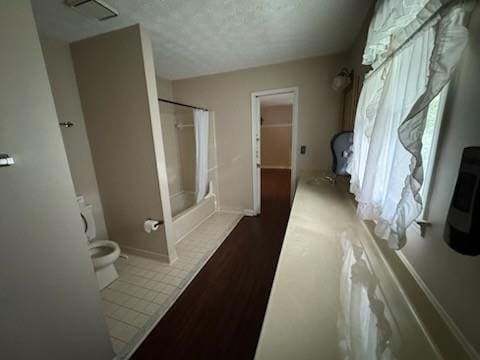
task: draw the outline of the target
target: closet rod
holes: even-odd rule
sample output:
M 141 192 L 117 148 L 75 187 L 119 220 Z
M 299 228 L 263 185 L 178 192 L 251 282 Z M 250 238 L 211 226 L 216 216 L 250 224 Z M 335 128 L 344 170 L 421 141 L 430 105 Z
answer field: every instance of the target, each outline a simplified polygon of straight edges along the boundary
M 190 105 L 177 102 L 165 99 L 159 98 L 158 97 L 158 101 L 172 104 L 181 106 L 190 108 L 199 110 L 208 111 L 208 109 L 198 107 Z

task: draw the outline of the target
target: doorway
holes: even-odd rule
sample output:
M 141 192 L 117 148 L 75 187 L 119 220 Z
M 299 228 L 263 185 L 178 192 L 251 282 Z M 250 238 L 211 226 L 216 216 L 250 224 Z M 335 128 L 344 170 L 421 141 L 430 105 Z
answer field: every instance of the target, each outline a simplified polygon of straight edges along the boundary
M 252 93 L 252 142 L 253 166 L 254 210 L 255 214 L 260 214 L 262 206 L 262 195 L 267 196 L 268 188 L 262 185 L 263 180 L 267 179 L 271 181 L 277 177 L 281 179 L 289 178 L 290 186 L 289 192 L 290 196 L 290 203 L 292 203 L 296 181 L 296 161 L 298 110 L 298 87 L 276 89 Z

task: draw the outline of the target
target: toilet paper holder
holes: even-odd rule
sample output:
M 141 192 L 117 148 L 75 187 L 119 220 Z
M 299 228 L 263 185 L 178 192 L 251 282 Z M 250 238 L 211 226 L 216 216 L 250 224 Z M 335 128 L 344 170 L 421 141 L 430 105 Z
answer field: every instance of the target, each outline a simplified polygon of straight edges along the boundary
M 149 234 L 154 231 L 158 230 L 160 226 L 164 224 L 164 221 L 162 220 L 155 220 L 150 218 L 144 221 L 144 231 Z
M 155 222 L 155 226 L 159 226 L 164 224 L 164 221 L 162 220 L 155 220 L 150 218 L 146 220 L 156 221 Z
M 2 154 L 4 153 L 0 154 L 0 167 L 2 167 L 11 166 L 15 164 L 15 162 L 13 158 L 7 154 Z

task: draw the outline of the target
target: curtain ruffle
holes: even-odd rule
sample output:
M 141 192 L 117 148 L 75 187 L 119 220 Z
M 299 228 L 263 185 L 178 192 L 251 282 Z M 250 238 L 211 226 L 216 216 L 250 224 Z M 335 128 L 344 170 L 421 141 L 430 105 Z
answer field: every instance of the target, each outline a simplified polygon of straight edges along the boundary
M 468 42 L 468 29 L 464 26 L 465 14 L 463 7 L 459 6 L 450 10 L 446 16 L 441 18 L 437 25 L 434 49 L 430 61 L 427 88 L 414 105 L 406 118 L 399 128 L 398 133 L 399 140 L 407 151 L 412 155 L 410 167 L 411 174 L 407 176 L 401 198 L 394 219 L 398 233 L 389 235 L 389 243 L 397 248 L 403 247 L 406 242 L 406 230 L 420 215 L 422 207 L 422 200 L 419 193 L 423 182 L 423 167 L 421 155 L 422 145 L 422 139 L 425 127 L 426 118 L 423 113 L 430 103 L 440 92 L 448 82 Z
M 370 30 L 375 32 L 370 36 L 365 53 L 368 60 L 376 67 L 366 78 L 357 110 L 354 134 L 354 152 L 349 164 L 349 169 L 352 176 L 350 189 L 357 196 L 359 217 L 376 221 L 375 234 L 388 241 L 390 248 L 399 249 L 405 245 L 407 228 L 418 218 L 422 208 L 422 202 L 419 192 L 423 182 L 423 169 L 421 156 L 422 140 L 426 119 L 425 112 L 429 104 L 448 82 L 468 41 L 468 31 L 464 25 L 467 13 L 472 10 L 473 1 L 459 2 L 437 0 L 411 1 L 411 8 L 398 10 L 408 2 L 385 0 L 376 8 L 384 13 L 376 14 Z M 388 43 L 384 41 L 387 37 L 380 34 L 389 34 Z M 394 14 L 405 15 L 392 18 Z M 394 22 L 388 26 L 389 19 Z M 405 25 L 399 30 L 399 24 Z
M 440 10 L 456 0 L 384 0 L 378 2 L 376 7 L 375 16 L 369 28 L 369 32 L 366 46 L 364 51 L 363 62 L 364 65 L 371 65 L 374 70 L 380 66 L 396 51 L 428 22 L 434 20 Z

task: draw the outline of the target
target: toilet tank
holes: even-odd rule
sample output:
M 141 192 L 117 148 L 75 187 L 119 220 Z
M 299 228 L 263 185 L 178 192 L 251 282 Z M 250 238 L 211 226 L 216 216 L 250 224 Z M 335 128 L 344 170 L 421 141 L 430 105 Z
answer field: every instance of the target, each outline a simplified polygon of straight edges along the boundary
M 92 205 L 85 204 L 84 196 L 78 196 L 77 199 L 80 211 L 80 215 L 82 220 L 82 224 L 86 237 L 90 241 L 96 238 L 96 228 L 94 219 L 93 214 L 93 210 Z

